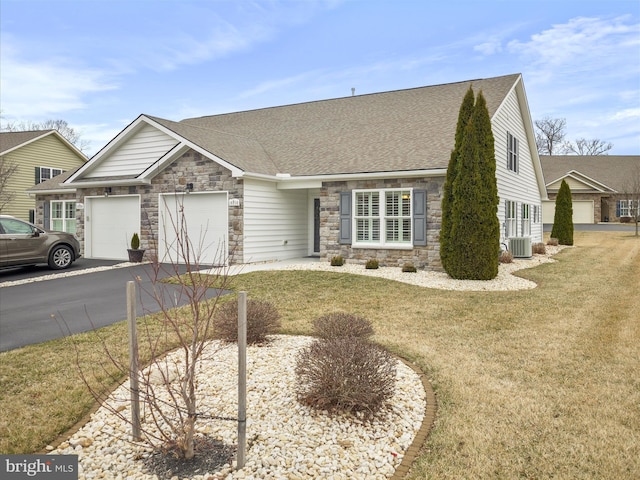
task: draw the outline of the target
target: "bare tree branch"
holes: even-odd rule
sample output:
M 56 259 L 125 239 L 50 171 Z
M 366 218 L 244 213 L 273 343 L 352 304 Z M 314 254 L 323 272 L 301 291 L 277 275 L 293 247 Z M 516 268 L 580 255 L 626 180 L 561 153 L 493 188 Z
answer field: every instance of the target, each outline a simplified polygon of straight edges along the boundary
M 613 148 L 613 144 L 599 139 L 592 139 L 578 138 L 575 143 L 569 142 L 565 142 L 563 149 L 565 153 L 585 156 L 594 155 L 607 155 L 609 151 Z
M 544 155 L 553 155 L 559 153 L 563 141 L 565 137 L 566 119 L 562 118 L 551 118 L 547 116 L 540 120 L 533 121 L 536 128 L 536 134 L 535 134 L 538 153 Z
M 10 179 L 16 172 L 19 166 L 5 157 L 0 156 L 0 212 L 2 212 L 3 208 L 11 202 L 15 197 L 17 192 L 10 189 Z

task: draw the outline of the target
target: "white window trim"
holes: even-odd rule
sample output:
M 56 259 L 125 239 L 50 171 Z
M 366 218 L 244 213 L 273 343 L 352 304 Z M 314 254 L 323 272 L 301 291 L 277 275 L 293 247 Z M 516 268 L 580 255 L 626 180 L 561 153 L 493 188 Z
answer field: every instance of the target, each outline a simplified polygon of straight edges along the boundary
M 354 189 L 352 192 L 352 248 L 399 249 L 413 249 L 413 188 L 409 187 L 407 188 L 386 188 Z M 380 241 L 358 241 L 357 229 L 358 219 L 363 218 L 373 218 L 371 217 L 361 217 L 357 215 L 357 195 L 361 193 L 371 193 L 376 191 L 379 196 L 379 209 L 378 216 L 380 224 L 380 229 L 379 233 L 380 237 Z M 409 203 L 409 216 L 388 217 L 385 215 L 386 205 L 386 194 L 393 192 L 409 192 L 410 196 Z M 409 218 L 410 224 L 409 241 L 404 242 L 386 241 L 386 220 L 389 218 Z
M 518 145 L 519 141 L 516 136 L 511 133 L 512 132 L 507 132 L 507 170 L 515 173 L 519 173 L 519 150 Z
M 44 181 L 48 180 L 64 172 L 63 171 L 63 170 L 59 168 L 51 167 L 44 167 L 40 166 L 39 169 L 40 183 Z M 49 177 L 43 179 L 43 174 L 42 176 L 43 171 L 48 171 L 49 173 Z M 54 175 L 54 171 L 58 171 L 59 172 Z
M 521 236 L 525 237 L 527 236 L 531 236 L 531 229 L 532 225 L 531 216 L 531 205 L 525 203 L 521 203 L 521 219 L 522 223 L 521 232 Z
M 517 237 L 517 202 L 510 200 L 506 200 L 505 209 L 505 238 Z M 513 213 L 513 216 L 510 216 L 510 213 Z
M 68 233 L 77 233 L 74 231 L 70 232 L 66 229 L 67 221 L 72 220 L 76 221 L 75 212 L 75 204 L 77 203 L 75 199 L 71 200 L 51 200 L 49 208 L 49 229 L 56 230 L 60 230 L 64 231 Z M 63 217 L 61 218 L 54 217 L 54 210 L 53 203 L 62 203 L 62 211 Z M 74 217 L 66 217 L 67 205 L 69 203 L 74 203 Z M 63 220 L 63 229 L 54 229 L 54 220 Z M 77 222 L 76 227 L 77 229 Z

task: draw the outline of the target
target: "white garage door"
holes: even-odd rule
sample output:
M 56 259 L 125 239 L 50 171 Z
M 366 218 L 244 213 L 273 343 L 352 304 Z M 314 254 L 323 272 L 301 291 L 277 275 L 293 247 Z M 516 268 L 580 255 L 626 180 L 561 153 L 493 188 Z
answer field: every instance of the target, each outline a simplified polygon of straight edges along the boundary
M 89 258 L 124 260 L 128 259 L 127 249 L 130 248 L 130 242 L 132 234 L 140 231 L 140 199 L 138 195 L 132 196 L 118 196 L 86 198 L 85 215 L 85 250 L 84 255 Z
M 166 194 L 160 195 L 159 204 L 159 257 L 161 262 L 172 262 L 185 263 L 187 255 L 184 246 L 188 243 L 189 247 L 188 260 L 192 263 L 198 263 L 204 265 L 221 265 L 226 263 L 227 250 L 228 220 L 227 193 L 223 192 L 210 193 Z
M 573 215 L 573 224 L 594 224 L 594 205 L 593 201 L 572 201 Z M 547 201 L 543 203 L 543 223 L 553 224 L 555 212 L 555 201 Z

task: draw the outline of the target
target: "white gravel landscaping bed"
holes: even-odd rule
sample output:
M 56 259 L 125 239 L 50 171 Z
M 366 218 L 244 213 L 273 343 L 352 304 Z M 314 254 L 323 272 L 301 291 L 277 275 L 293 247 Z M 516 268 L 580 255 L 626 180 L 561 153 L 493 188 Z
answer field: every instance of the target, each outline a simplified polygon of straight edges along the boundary
M 425 411 L 426 396 L 420 377 L 403 362 L 398 361 L 396 391 L 387 408 L 370 423 L 351 417 L 335 417 L 299 404 L 296 399 L 294 367 L 297 352 L 311 341 L 310 337 L 276 335 L 268 346 L 249 346 L 247 362 L 247 438 L 250 443 L 244 469 L 237 471 L 229 463 L 217 472 L 205 472 L 188 478 L 201 480 L 230 479 L 384 479 L 392 476 L 421 425 Z M 83 427 L 51 453 L 60 454 L 78 454 L 80 479 L 122 479 L 151 480 L 158 478 L 145 470 L 143 459 L 151 453 L 144 445 L 130 442 L 130 426 L 102 406 Z M 198 379 L 199 410 L 207 415 L 236 418 L 237 414 L 237 346 L 212 342 L 204 358 Z M 198 433 L 219 439 L 228 445 L 237 443 L 237 424 L 233 421 L 210 420 L 203 418 L 197 422 Z M 108 401 L 128 412 L 129 395 L 127 382 L 113 393 Z

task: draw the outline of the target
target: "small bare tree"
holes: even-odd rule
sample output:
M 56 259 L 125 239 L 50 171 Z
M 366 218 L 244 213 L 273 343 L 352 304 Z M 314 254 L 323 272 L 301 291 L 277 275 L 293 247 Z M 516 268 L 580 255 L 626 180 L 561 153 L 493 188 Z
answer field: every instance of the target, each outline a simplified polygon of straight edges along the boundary
M 3 208 L 11 202 L 16 197 L 16 191 L 10 189 L 10 178 L 18 171 L 18 165 L 5 157 L 0 156 L 0 212 L 2 212 Z
M 216 353 L 216 348 L 210 347 L 213 334 L 214 316 L 222 296 L 228 289 L 228 271 L 229 257 L 219 251 L 227 247 L 219 247 L 218 258 L 225 258 L 222 266 L 213 267 L 200 264 L 202 239 L 194 243 L 188 236 L 187 223 L 182 204 L 178 204 L 170 219 L 177 240 L 171 246 L 176 255 L 171 257 L 169 264 L 160 264 L 155 257 L 151 263 L 151 296 L 160 308 L 159 314 L 160 320 L 150 320 L 147 316 L 139 334 L 140 346 L 150 358 L 150 365 L 138 374 L 138 383 L 141 400 L 146 412 L 142 419 L 141 436 L 156 450 L 169 453 L 185 460 L 190 460 L 195 456 L 196 432 L 196 422 L 203 414 L 199 409 L 197 392 L 198 375 L 203 359 Z M 124 422 L 131 423 L 131 419 L 116 405 L 109 402 L 108 395 L 91 386 L 88 373 L 80 369 L 80 374 L 96 400 Z M 119 378 L 129 375 L 129 361 L 125 358 L 115 358 L 106 344 L 102 342 L 106 357 L 119 373 Z M 187 311 L 177 309 L 171 299 L 177 288 L 180 297 L 186 297 Z M 96 366 L 101 369 L 93 373 L 93 377 L 113 378 L 106 367 Z M 172 284 L 159 281 L 167 274 L 171 275 Z M 166 356 L 166 351 L 177 348 L 177 355 Z M 206 292 L 216 289 L 213 298 Z
M 540 120 L 535 120 L 534 123 L 536 130 L 535 136 L 538 153 L 542 155 L 553 155 L 561 153 L 562 143 L 565 137 L 566 119 L 562 118 L 551 118 L 547 116 Z
M 627 210 L 629 215 L 628 215 L 635 224 L 635 236 L 639 236 L 640 212 L 640 165 L 636 165 L 635 167 L 628 177 L 623 188 L 625 193 L 617 196 L 617 200 L 626 202 Z

